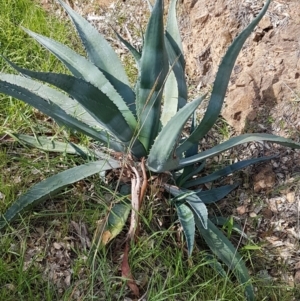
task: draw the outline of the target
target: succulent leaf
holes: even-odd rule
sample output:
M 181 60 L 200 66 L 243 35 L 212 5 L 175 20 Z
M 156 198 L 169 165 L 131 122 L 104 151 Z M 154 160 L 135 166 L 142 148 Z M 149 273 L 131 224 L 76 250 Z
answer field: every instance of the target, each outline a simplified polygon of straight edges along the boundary
M 177 99 L 178 109 L 182 108 L 187 102 L 187 85 L 185 77 L 185 62 L 183 53 L 183 49 L 176 15 L 176 6 L 177 0 L 172 0 L 170 3 L 168 14 L 166 30 L 165 37 L 165 42 L 168 55 L 169 59 L 169 63 L 172 68 L 177 81 L 178 90 L 178 94 Z M 172 88 L 172 86 L 166 86 L 165 89 Z
M 163 127 L 167 124 L 170 119 L 177 113 L 178 109 L 178 87 L 176 78 L 173 70 L 171 70 L 166 81 L 164 89 L 164 98 L 162 111 L 161 116 L 161 120 L 160 118 Z
M 4 227 L 7 223 L 12 221 L 21 212 L 29 207 L 37 204 L 50 198 L 58 193 L 68 185 L 72 184 L 89 176 L 93 175 L 102 171 L 108 170 L 120 167 L 120 163 L 116 161 L 111 159 L 112 160 L 101 160 L 84 164 L 67 170 L 55 175 L 50 177 L 35 185 L 31 188 L 24 194 L 17 199 L 12 205 L 4 214 L 0 219 L 0 229 Z
M 176 144 L 180 137 L 183 128 L 187 120 L 200 104 L 205 97 L 205 95 L 191 102 L 179 110 L 176 114 L 166 125 L 161 131 L 157 137 L 152 147 L 148 157 L 147 164 L 150 170 L 157 172 L 161 172 L 170 170 L 178 168 L 177 167 L 180 159 L 175 156 L 174 157 Z
M 299 149 L 300 147 L 300 143 L 297 143 L 289 139 L 270 134 L 266 134 L 262 133 L 263 134 L 244 134 L 237 137 L 234 137 L 212 148 L 202 152 L 197 155 L 182 159 L 179 164 L 177 168 L 182 168 L 185 166 L 193 164 L 216 155 L 229 149 L 233 147 L 244 143 L 256 141 L 266 141 L 275 143 L 289 147 Z
M 113 239 L 122 231 L 125 224 L 128 218 L 131 208 L 129 199 L 125 199 L 113 205 L 107 216 L 98 227 L 98 228 L 94 235 L 93 243 L 93 247 L 100 246 L 100 249 L 106 245 Z
M 235 63 L 237 57 L 244 43 L 248 37 L 262 18 L 266 12 L 270 3 L 270 0 L 267 0 L 264 6 L 258 15 L 239 35 L 231 45 L 228 49 L 219 67 L 214 84 L 210 100 L 206 111 L 202 120 L 195 131 L 178 147 L 177 152 L 180 155 L 194 145 L 198 143 L 211 128 L 215 123 L 220 113 L 223 104 L 231 73 Z
M 11 133 L 7 133 L 12 137 L 19 142 L 45 151 L 56 152 L 72 154 L 76 154 L 84 157 L 95 156 L 98 158 L 104 158 L 108 156 L 105 153 L 97 150 L 93 151 L 83 146 L 75 144 L 71 142 L 61 142 L 49 137 L 34 137 L 27 135 L 23 134 Z
M 195 222 L 193 213 L 191 209 L 186 204 L 178 202 L 174 202 L 177 212 L 178 217 L 181 225 L 182 226 L 186 241 L 187 241 L 188 253 L 189 256 L 191 256 L 193 250 L 195 237 Z
M 177 0 L 171 0 L 170 2 L 167 20 L 166 32 L 167 32 L 169 37 L 171 37 L 174 42 L 174 43 L 178 48 L 179 52 L 178 50 L 177 55 L 181 55 L 183 59 L 183 50 L 181 38 L 178 26 L 177 18 L 176 13 L 176 8 Z
M 101 34 L 91 24 L 62 1 L 58 0 L 58 1 L 68 14 L 73 22 L 87 53 L 89 60 L 98 67 L 116 90 L 121 96 L 133 113 L 135 113 L 135 96 L 130 86 L 129 80 L 118 56 L 113 49 Z
M 217 171 L 207 176 L 195 179 L 185 182 L 182 186 L 186 188 L 190 188 L 190 187 L 214 181 L 222 177 L 226 176 L 246 167 L 250 165 L 262 162 L 273 159 L 274 158 L 278 156 L 270 156 L 268 157 L 263 157 L 246 160 L 240 161 L 236 163 L 229 165 L 224 168 Z
M 230 223 L 231 225 L 231 221 L 232 217 L 215 216 L 210 219 L 215 225 L 221 226 L 223 227 L 229 224 Z M 246 234 L 240 225 L 238 224 L 233 220 L 232 226 L 232 230 L 233 230 L 239 234 L 246 239 L 251 240 L 247 234 L 246 236 Z
M 244 262 L 239 254 L 236 249 L 226 237 L 208 218 L 207 223 L 207 229 L 205 229 L 197 216 L 195 214 L 195 222 L 197 227 L 205 241 L 211 250 L 221 261 L 227 265 L 237 278 L 239 282 L 245 285 L 245 290 L 246 296 L 248 301 L 253 301 L 255 300 L 253 288 L 250 282 L 250 277 L 247 269 Z
M 120 142 L 102 131 L 97 130 L 69 114 L 74 112 L 74 108 L 73 103 L 69 101 L 68 97 L 64 94 L 39 82 L 23 77 L 16 75 L 6 74 L 0 73 L 0 92 L 4 93 L 13 97 L 17 98 L 38 109 L 38 110 L 51 117 L 58 122 L 70 128 L 70 129 L 79 131 L 97 140 L 105 143 L 115 150 L 120 151 L 125 151 L 125 146 Z M 60 106 L 62 101 L 65 101 L 70 104 L 70 112 L 63 110 Z
M 139 69 L 140 69 L 140 65 L 141 53 L 136 49 L 127 41 L 118 33 L 114 30 L 114 31 L 118 38 L 127 48 L 131 53 L 134 58 Z
M 172 200 L 175 202 L 185 203 L 186 202 L 197 216 L 205 229 L 207 228 L 207 224 L 208 214 L 207 209 L 205 205 L 202 200 L 198 197 L 194 191 L 192 191 L 185 189 L 179 189 L 178 187 L 169 185 L 165 185 L 166 190 L 170 192 L 175 198 Z
M 218 201 L 223 199 L 226 196 L 240 184 L 241 183 L 234 183 L 236 184 L 222 186 L 208 190 L 200 191 L 195 194 L 202 200 L 204 204 L 209 204 L 214 203 Z
M 92 63 L 66 46 L 56 41 L 51 39 L 35 33 L 27 29 L 23 28 L 25 32 L 26 32 L 39 43 L 55 55 L 70 71 L 75 77 L 82 79 L 87 82 L 93 85 L 99 89 L 111 99 L 116 105 L 122 113 L 130 127 L 134 130 L 137 125 L 136 119 L 131 111 L 128 106 L 134 105 L 134 100 L 127 100 L 130 101 L 126 104 L 120 95 L 115 89 L 102 72 Z
M 99 89 L 85 81 L 76 77 L 64 74 L 59 74 L 44 72 L 37 72 L 28 70 L 14 66 L 21 73 L 53 85 L 66 92 L 78 101 L 85 110 L 99 123 L 101 127 L 105 129 L 120 140 L 128 145 L 133 136 L 133 132 L 127 123 L 125 119 L 115 104 L 102 92 Z
M 163 16 L 163 0 L 157 0 L 153 8 L 146 31 L 140 66 L 140 77 L 137 84 L 137 103 L 138 119 L 140 127 L 139 136 L 140 140 L 148 151 L 153 143 L 160 129 L 160 117 L 163 88 L 169 68 L 167 53 L 165 47 L 164 33 Z

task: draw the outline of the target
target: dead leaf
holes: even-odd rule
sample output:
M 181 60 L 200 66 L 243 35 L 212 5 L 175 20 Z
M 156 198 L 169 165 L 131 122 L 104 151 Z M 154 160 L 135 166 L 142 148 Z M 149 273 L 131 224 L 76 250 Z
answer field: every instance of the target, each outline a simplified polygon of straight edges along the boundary
M 125 245 L 124 253 L 121 267 L 122 277 L 126 278 L 127 280 L 127 284 L 130 289 L 135 296 L 138 297 L 140 295 L 138 286 L 137 286 L 135 281 L 132 276 L 128 260 L 129 249 L 129 245 L 128 240 Z

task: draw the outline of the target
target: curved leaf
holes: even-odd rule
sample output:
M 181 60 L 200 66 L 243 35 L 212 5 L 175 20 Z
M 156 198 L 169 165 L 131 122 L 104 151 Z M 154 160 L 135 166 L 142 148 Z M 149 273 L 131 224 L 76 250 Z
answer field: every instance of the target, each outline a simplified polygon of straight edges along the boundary
M 202 191 L 197 192 L 196 195 L 202 200 L 204 204 L 209 204 L 214 203 L 218 201 L 223 199 L 226 196 L 240 184 L 241 183 L 234 183 L 236 184 L 228 185 L 208 190 Z
M 229 223 L 230 218 L 221 216 L 215 216 L 217 217 L 212 217 L 211 220 L 215 225 L 222 226 L 227 226 L 225 225 Z M 239 234 L 246 239 L 251 241 L 251 240 L 248 235 L 247 235 L 239 224 L 234 221 L 233 220 L 232 230 L 236 231 Z
M 125 199 L 113 205 L 108 214 L 106 218 L 101 221 L 97 228 L 94 235 L 93 244 L 96 248 L 99 244 L 100 248 L 105 246 L 121 232 L 128 218 L 129 214 L 131 210 L 131 203 L 129 199 Z
M 27 33 L 39 43 L 55 55 L 70 71 L 75 77 L 84 79 L 87 82 L 91 84 L 99 89 L 111 99 L 116 105 L 122 113 L 132 130 L 136 129 L 137 123 L 136 119 L 131 111 L 128 106 L 135 106 L 131 99 L 127 105 L 120 95 L 110 83 L 102 72 L 92 63 L 66 46 L 54 40 L 35 33 L 27 29 L 23 28 L 23 30 Z
M 177 110 L 181 108 L 186 105 L 187 101 L 187 86 L 185 76 L 185 62 L 183 53 L 183 49 L 176 15 L 176 6 L 177 0 L 171 0 L 169 8 L 167 22 L 165 37 L 165 42 L 168 55 L 169 59 L 169 63 L 171 67 L 177 81 L 177 89 L 171 85 L 167 85 L 168 81 L 167 81 L 165 89 L 167 93 L 165 94 L 170 94 L 172 88 L 174 94 L 177 90 L 177 100 L 176 102 L 178 107 Z M 168 103 L 172 101 L 167 99 Z
M 226 176 L 246 167 L 250 165 L 254 164 L 273 159 L 277 157 L 276 155 L 273 156 L 256 158 L 254 159 L 245 160 L 237 162 L 215 172 L 207 176 L 202 177 L 194 179 L 190 181 L 185 182 L 182 186 L 186 188 L 190 188 L 190 187 L 214 181 L 222 177 Z
M 214 254 L 224 263 L 225 263 L 234 274 L 237 278 L 240 283 L 245 285 L 245 290 L 246 296 L 248 301 L 253 301 L 255 300 L 253 287 L 250 283 L 250 277 L 247 269 L 244 262 L 234 246 L 231 243 L 219 229 L 208 219 L 207 224 L 207 229 L 205 229 L 199 219 L 195 216 L 196 225 L 206 243 Z
M 157 0 L 153 8 L 146 31 L 145 38 L 140 65 L 140 77 L 137 84 L 137 104 L 138 118 L 140 127 L 139 138 L 147 151 L 149 150 L 158 133 L 160 126 L 161 103 L 164 83 L 169 70 L 168 57 L 165 47 L 163 17 L 163 0 Z
M 68 97 L 61 92 L 33 80 L 23 77 L 17 75 L 5 74 L 0 73 L 0 92 L 4 93 L 21 100 L 33 106 L 45 114 L 51 117 L 58 122 L 65 125 L 71 129 L 79 131 L 99 141 L 103 142 L 115 150 L 120 151 L 125 151 L 124 145 L 107 134 L 96 130 L 90 126 L 84 123 L 72 116 L 67 112 L 60 108 L 60 103 L 65 100 L 68 102 Z M 75 109 L 71 106 L 71 113 Z M 85 120 L 89 120 L 87 117 Z M 59 105 L 55 104 L 59 103 Z
M 18 214 L 27 209 L 31 206 L 35 205 L 52 197 L 69 185 L 99 172 L 116 168 L 120 168 L 120 163 L 114 160 L 100 160 L 98 161 L 92 162 L 79 166 L 72 168 L 50 177 L 35 185 L 31 188 L 24 194 L 17 199 L 12 205 L 4 214 L 0 219 L 0 229 L 4 227 L 7 223 L 12 221 Z
M 92 127 L 97 128 L 102 130 L 104 128 L 100 126 L 100 125 L 78 102 L 72 98 L 62 93 L 56 93 L 55 96 L 57 95 L 57 97 L 52 97 L 52 101 L 56 104 L 67 113 L 75 117 L 81 121 Z M 4 57 L 2 58 L 13 68 L 17 71 L 21 73 L 30 77 L 37 78 L 37 77 L 40 73 L 42 74 L 46 74 L 48 73 L 37 72 L 18 67 L 18 66 L 6 58 Z M 37 82 L 33 81 L 35 86 L 39 85 L 38 84 Z M 17 84 L 18 82 L 16 79 L 15 83 Z M 30 89 L 31 85 L 27 87 Z M 2 75 L 4 75 L 3 72 Z
M 28 135 L 15 133 L 7 133 L 12 137 L 20 143 L 24 143 L 25 144 L 45 151 L 52 152 L 56 152 L 72 154 L 76 154 L 85 157 L 91 156 L 95 156 L 98 158 L 103 158 L 108 157 L 106 153 L 96 150 L 92 150 L 80 145 L 75 144 L 71 142 L 63 142 L 57 141 L 52 138 L 46 137 L 33 137 Z
M 191 256 L 193 250 L 195 237 L 195 222 L 193 213 L 191 209 L 186 205 L 184 203 L 174 202 L 179 220 L 184 232 L 185 237 L 187 242 L 188 251 L 188 255 Z
M 179 164 L 178 169 L 188 165 L 204 160 L 204 159 L 212 157 L 233 147 L 242 144 L 249 142 L 258 141 L 266 141 L 275 143 L 289 147 L 299 149 L 300 147 L 300 143 L 297 143 L 289 139 L 270 134 L 260 133 L 262 134 L 246 134 L 235 137 L 232 138 L 212 148 L 202 152 L 197 155 L 182 159 Z
M 206 161 L 205 160 L 202 162 L 200 162 L 200 165 L 196 167 L 195 167 L 192 165 L 191 165 L 184 167 L 185 168 L 181 170 L 182 172 L 178 178 L 177 177 L 176 182 L 179 187 L 183 187 L 188 188 L 184 186 L 184 183 L 189 179 L 195 175 L 196 175 L 202 171 L 206 165 Z M 191 150 L 190 148 L 189 152 Z
M 207 224 L 208 214 L 207 209 L 205 205 L 201 199 L 197 196 L 195 191 L 191 191 L 186 189 L 179 189 L 178 187 L 169 185 L 165 185 L 165 189 L 172 194 L 172 195 L 176 197 L 172 200 L 173 202 L 182 203 L 186 202 L 197 216 L 203 225 L 204 228 L 207 228 Z
M 249 24 L 247 28 L 243 30 L 240 34 L 234 41 L 228 49 L 219 67 L 214 84 L 210 100 L 207 109 L 203 118 L 197 128 L 190 137 L 185 140 L 177 149 L 177 153 L 180 154 L 187 150 L 195 144 L 197 144 L 211 128 L 215 123 L 220 113 L 223 103 L 230 78 L 231 73 L 235 63 L 237 57 L 244 43 L 248 37 L 262 18 L 266 12 L 270 3 L 270 0 L 267 0 L 266 3 L 256 18 Z
M 168 32 L 169 37 L 171 37 L 174 42 L 174 43 L 178 48 L 180 51 L 181 52 L 176 54 L 178 55 L 181 54 L 182 56 L 183 50 L 181 38 L 178 26 L 176 14 L 176 8 L 177 0 L 171 0 L 170 2 L 168 14 L 166 29 L 167 34 Z
M 181 108 L 186 105 L 187 101 L 187 87 L 184 68 L 181 63 L 180 60 L 180 55 L 178 56 L 175 52 L 171 44 L 167 38 L 165 42 L 169 60 L 170 68 L 172 68 L 171 74 L 173 73 L 175 77 L 177 84 L 176 86 L 171 84 L 171 83 L 165 86 L 165 95 L 173 95 L 173 97 L 177 96 L 176 97 L 177 110 Z M 174 100 L 175 99 L 168 99 L 168 98 L 163 101 L 168 105 L 171 105 Z M 174 91 L 170 90 L 174 88 Z M 166 84 L 168 81 L 168 79 L 167 80 Z M 169 78 L 170 76 L 167 77 Z
M 164 95 L 163 106 L 160 121 L 161 119 L 162 126 L 164 127 L 173 116 L 177 113 L 178 109 L 178 87 L 176 78 L 173 70 L 171 70 L 166 81 L 164 89 Z
M 161 172 L 176 169 L 180 159 L 174 156 L 174 151 L 177 143 L 179 139 L 183 128 L 186 122 L 191 115 L 201 103 L 205 96 L 204 96 L 191 102 L 178 111 L 171 119 L 161 131 L 157 137 L 150 151 L 147 162 L 149 169 L 155 172 Z
M 221 275 L 223 277 L 227 277 L 227 274 L 223 267 L 221 263 L 217 261 L 216 257 L 211 254 L 207 254 L 206 252 L 205 257 L 206 261 L 207 261 L 211 268 Z
M 87 53 L 89 60 L 101 70 L 112 85 L 118 92 L 131 110 L 135 113 L 135 96 L 130 86 L 129 80 L 118 56 L 113 49 L 101 34 L 91 24 L 62 1 L 58 0 L 61 5 L 69 15 L 75 26 Z
M 140 69 L 140 65 L 141 53 L 136 49 L 128 42 L 117 32 L 114 29 L 114 31 L 118 38 L 127 48 L 131 53 L 135 60 L 138 67 L 138 69 Z
M 78 101 L 83 108 L 96 120 L 98 121 L 102 128 L 107 130 L 120 140 L 128 144 L 133 136 L 133 131 L 128 124 L 116 105 L 106 95 L 93 85 L 81 79 L 69 75 L 44 72 L 37 72 L 21 68 L 13 64 L 12 64 L 15 69 L 21 73 L 26 75 L 48 83 L 66 92 Z
M 182 187 L 185 182 L 202 171 L 206 164 L 205 160 L 201 161 L 203 162 L 199 162 L 199 166 L 190 165 L 185 167 L 181 170 L 181 174 L 177 179 L 176 177 L 176 182 L 178 186 Z M 187 150 L 185 154 L 185 157 L 189 157 L 198 154 L 199 149 L 198 151 L 199 146 L 196 144 L 188 150 Z M 190 134 L 194 131 L 197 125 L 197 112 L 196 110 L 194 111 L 190 130 Z

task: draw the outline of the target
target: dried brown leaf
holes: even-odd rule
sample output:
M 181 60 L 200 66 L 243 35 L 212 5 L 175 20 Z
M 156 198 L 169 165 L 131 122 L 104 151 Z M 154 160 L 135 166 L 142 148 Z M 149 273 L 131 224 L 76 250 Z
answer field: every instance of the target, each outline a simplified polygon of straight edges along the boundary
M 139 297 L 140 293 L 139 294 L 139 289 L 134 279 L 133 278 L 129 264 L 128 256 L 129 252 L 129 245 L 128 240 L 125 245 L 124 253 L 121 267 L 122 277 L 126 278 L 127 280 L 127 284 L 130 289 L 135 296 L 138 297 Z

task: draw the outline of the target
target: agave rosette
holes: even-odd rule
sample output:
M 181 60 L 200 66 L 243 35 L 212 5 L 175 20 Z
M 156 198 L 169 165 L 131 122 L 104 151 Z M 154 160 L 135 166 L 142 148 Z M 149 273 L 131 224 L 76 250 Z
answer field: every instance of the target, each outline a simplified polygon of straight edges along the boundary
M 185 79 L 185 63 L 176 15 L 176 0 L 171 0 L 165 28 L 163 18 L 163 0 L 157 0 L 152 9 L 150 18 L 146 29 L 143 48 L 139 51 L 117 34 L 119 38 L 134 56 L 138 69 L 138 80 L 132 88 L 120 59 L 102 35 L 87 21 L 62 1 L 57 0 L 70 17 L 86 50 L 87 57 L 83 57 L 59 42 L 25 29 L 29 35 L 58 58 L 70 71 L 71 75 L 31 71 L 20 67 L 9 61 L 7 62 L 21 75 L 15 75 L 0 73 L 0 92 L 19 99 L 31 105 L 52 118 L 61 125 L 85 134 L 109 149 L 133 155 L 137 164 L 142 158 L 146 158 L 148 171 L 156 173 L 172 172 L 174 186 L 166 183 L 165 188 L 173 197 L 172 201 L 175 205 L 187 242 L 189 255 L 192 254 L 196 226 L 214 254 L 231 269 L 241 283 L 245 284 L 245 289 L 248 300 L 254 300 L 253 288 L 249 282 L 250 278 L 244 263 L 232 244 L 208 217 L 206 205 L 220 200 L 234 189 L 237 184 L 215 188 L 207 191 L 189 190 L 190 188 L 219 179 L 251 164 L 269 160 L 275 157 L 254 158 L 235 163 L 204 177 L 197 176 L 205 165 L 205 160 L 238 145 L 253 141 L 268 141 L 294 148 L 300 148 L 300 144 L 284 138 L 267 134 L 246 134 L 234 137 L 203 152 L 199 143 L 216 122 L 221 110 L 232 70 L 238 55 L 245 41 L 266 12 L 270 2 L 268 0 L 256 18 L 241 32 L 228 49 L 219 67 L 205 114 L 199 123 L 196 117 L 196 111 L 205 96 L 188 101 L 187 86 Z M 23 210 L 56 194 L 69 184 L 102 171 L 121 167 L 121 163 L 110 157 L 108 152 L 97 151 L 93 154 L 98 160 L 75 167 L 51 177 L 35 185 L 19 198 L 0 218 L 0 229 L 11 221 Z M 13 134 L 18 141 L 49 151 L 58 151 L 89 156 L 91 150 L 72 143 L 65 143 L 42 137 L 37 139 L 21 134 Z M 110 213 L 111 221 L 107 226 L 114 232 L 113 237 L 119 233 L 129 214 L 128 203 L 114 207 Z M 192 118 L 189 138 L 182 138 L 182 132 Z

